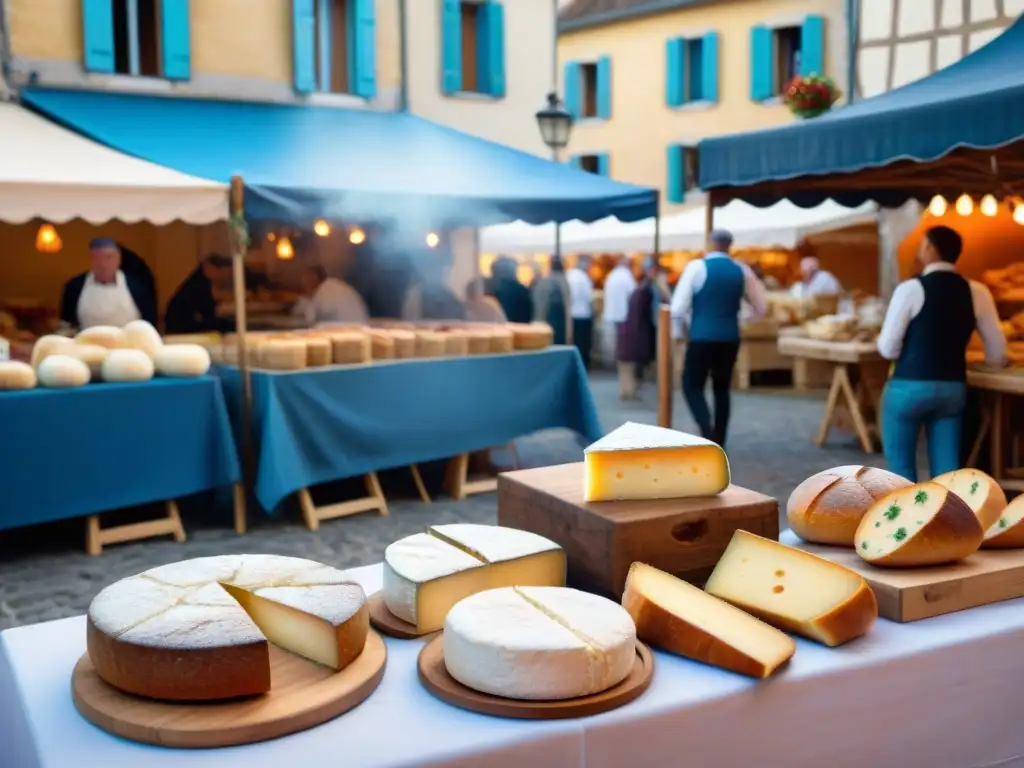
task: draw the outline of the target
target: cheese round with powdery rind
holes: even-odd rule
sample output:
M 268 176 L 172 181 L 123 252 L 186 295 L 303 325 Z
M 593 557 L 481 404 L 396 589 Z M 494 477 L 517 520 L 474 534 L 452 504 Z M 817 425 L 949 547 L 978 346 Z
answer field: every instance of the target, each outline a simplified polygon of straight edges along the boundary
M 209 351 L 205 348 L 196 344 L 163 345 L 154 355 L 154 363 L 156 371 L 160 376 L 179 378 L 192 378 L 202 376 L 208 372 L 211 365 L 211 359 Z
M 86 364 L 89 368 L 92 379 L 97 380 L 100 378 L 103 363 L 106 359 L 110 352 L 108 348 L 93 344 L 75 344 L 64 353 L 79 360 Z
M 0 361 L 0 390 L 12 391 L 17 390 L 25 390 L 35 388 L 38 382 L 36 371 L 29 365 L 23 362 L 15 361 Z
M 91 379 L 89 367 L 79 359 L 66 355 L 57 354 L 46 357 L 40 364 L 37 370 L 39 384 L 45 388 L 73 388 L 83 386 L 89 383 Z
M 288 651 L 343 669 L 362 652 L 370 625 L 363 589 L 338 570 L 313 561 L 273 555 L 242 555 L 199 558 L 155 568 L 102 589 L 89 607 L 87 627 L 87 649 L 96 671 L 106 683 L 127 692 L 156 699 L 190 701 L 222 699 L 264 693 L 271 687 L 268 639 Z M 334 646 L 330 659 L 325 657 L 324 643 Z
M 622 682 L 630 673 L 636 661 L 636 629 L 631 617 L 620 605 L 598 596 L 571 589 L 552 587 L 528 587 L 487 590 L 460 601 L 447 615 L 443 637 L 445 667 L 454 679 L 467 687 L 496 696 L 524 700 L 563 700 L 597 694 Z
M 108 355 L 101 367 L 101 376 L 104 381 L 112 383 L 126 383 L 143 382 L 152 379 L 155 371 L 153 360 L 143 351 L 136 349 L 113 349 Z
M 37 370 L 39 366 L 48 356 L 58 354 L 66 354 L 69 349 L 75 346 L 75 340 L 59 335 L 48 335 L 40 337 L 35 343 L 31 354 L 30 365 Z
M 144 320 L 136 320 L 128 323 L 122 329 L 128 345 L 144 352 L 152 358 L 163 345 L 163 341 L 159 333 L 153 325 Z
M 94 326 L 83 330 L 75 337 L 75 341 L 80 344 L 92 344 L 101 346 L 111 349 L 126 348 L 129 343 L 128 338 L 123 329 L 111 326 Z

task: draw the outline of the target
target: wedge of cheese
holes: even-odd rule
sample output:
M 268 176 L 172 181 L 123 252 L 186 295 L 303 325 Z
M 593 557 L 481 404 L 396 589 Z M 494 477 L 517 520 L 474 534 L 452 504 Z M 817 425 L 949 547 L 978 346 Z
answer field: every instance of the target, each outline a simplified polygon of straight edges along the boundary
M 932 481 L 948 489 L 965 501 L 975 514 L 984 531 L 988 531 L 999 519 L 1007 504 L 1006 494 L 993 477 L 979 470 L 969 468 L 954 471 L 935 477 Z
M 622 599 L 623 606 L 636 623 L 638 639 L 667 651 L 708 664 L 757 678 L 766 678 L 792 657 L 796 649 L 794 641 L 785 634 L 743 611 L 672 575 L 637 561 L 631 565 Z
M 874 594 L 860 575 L 849 569 L 825 559 L 742 530 L 737 530 L 705 586 L 709 594 L 726 601 L 776 627 L 831 646 L 838 646 L 866 633 L 877 618 L 878 608 Z
M 1020 495 L 1007 506 L 997 520 L 985 533 L 982 548 L 1024 548 L 1024 505 L 1024 495 Z
M 977 551 L 983 540 L 983 530 L 975 513 L 958 495 L 936 482 L 925 482 L 892 492 L 874 503 L 862 519 L 855 535 L 855 550 L 866 562 L 882 566 L 917 566 L 936 565 L 960 560 Z
M 588 502 L 616 500 L 638 500 L 712 496 L 720 493 L 730 485 L 730 466 L 724 450 L 711 441 L 673 430 L 649 425 L 628 422 L 585 449 L 585 478 L 584 499 Z
M 450 524 L 430 527 L 426 533 L 414 535 L 393 543 L 384 552 L 383 599 L 388 610 L 397 617 L 416 626 L 418 632 L 426 633 L 440 630 L 451 607 L 461 600 L 480 591 L 502 587 L 521 586 L 565 586 L 566 564 L 564 551 L 554 542 L 529 532 L 503 527 L 468 524 Z

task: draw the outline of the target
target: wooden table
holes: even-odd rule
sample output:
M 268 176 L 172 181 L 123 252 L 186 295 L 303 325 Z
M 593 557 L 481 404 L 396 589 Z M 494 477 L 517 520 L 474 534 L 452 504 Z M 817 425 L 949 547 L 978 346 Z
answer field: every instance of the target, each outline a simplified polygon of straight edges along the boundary
M 1005 467 L 1006 446 L 1004 439 L 1005 429 L 1011 417 L 1010 398 L 1024 396 L 1024 366 L 998 371 L 987 370 L 980 367 L 968 370 L 967 385 L 985 391 L 988 407 L 983 409 L 981 426 L 968 460 L 968 465 L 973 466 L 985 438 L 990 440 L 991 474 L 1005 490 L 1024 491 L 1024 467 L 1019 467 L 1019 436 L 1011 427 L 1010 432 L 1012 453 L 1011 466 Z
M 832 426 L 843 427 L 843 411 L 849 414 L 853 429 L 866 453 L 872 453 L 876 450 L 874 437 L 881 434 L 878 418 L 881 412 L 881 396 L 889 365 L 878 352 L 875 344 L 868 342 L 838 342 L 818 340 L 796 336 L 780 336 L 778 343 L 778 352 L 796 358 L 826 362 L 832 366 L 832 379 L 826 407 L 816 444 L 823 445 Z

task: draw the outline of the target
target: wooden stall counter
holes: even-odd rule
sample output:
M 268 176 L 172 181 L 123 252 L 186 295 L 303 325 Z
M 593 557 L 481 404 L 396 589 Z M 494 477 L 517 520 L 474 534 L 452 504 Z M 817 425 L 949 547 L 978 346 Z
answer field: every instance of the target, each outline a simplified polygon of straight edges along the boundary
M 1024 469 L 1021 465 L 1021 450 L 1022 436 L 1019 429 L 1014 429 L 1013 399 L 1024 397 L 1024 366 L 1017 366 L 1007 369 L 998 370 L 977 366 L 968 371 L 968 386 L 984 391 L 985 399 L 982 414 L 982 422 L 968 461 L 968 466 L 974 466 L 984 440 L 989 439 L 991 462 L 991 474 L 1004 489 L 1024 492 Z M 1011 455 L 1009 467 L 1006 463 L 1008 448 Z M 1009 447 L 1005 438 L 1009 431 Z

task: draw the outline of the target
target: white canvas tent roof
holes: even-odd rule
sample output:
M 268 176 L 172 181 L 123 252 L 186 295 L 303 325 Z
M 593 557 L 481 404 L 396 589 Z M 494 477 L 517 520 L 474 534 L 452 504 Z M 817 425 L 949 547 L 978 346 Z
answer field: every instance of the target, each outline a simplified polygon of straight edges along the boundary
M 794 248 L 803 237 L 876 221 L 877 207 L 870 203 L 851 209 L 830 201 L 811 209 L 800 208 L 786 200 L 767 208 L 757 208 L 738 200 L 714 211 L 714 227 L 732 232 L 737 247 L 771 247 Z M 590 224 L 575 221 L 562 225 L 561 242 L 563 252 L 649 252 L 653 249 L 654 219 L 625 224 L 613 218 L 606 218 Z M 480 250 L 486 253 L 551 253 L 554 249 L 554 224 L 532 226 L 521 222 L 485 228 L 481 234 Z M 699 207 L 661 219 L 661 251 L 700 250 L 704 245 L 705 207 Z
M 180 220 L 193 224 L 208 224 L 228 217 L 228 190 L 223 184 L 191 176 L 122 154 L 61 127 L 15 104 L 0 102 L 0 221 L 17 224 L 39 218 L 59 224 L 79 217 L 96 225 L 115 219 L 127 222 L 147 221 L 158 225 Z

